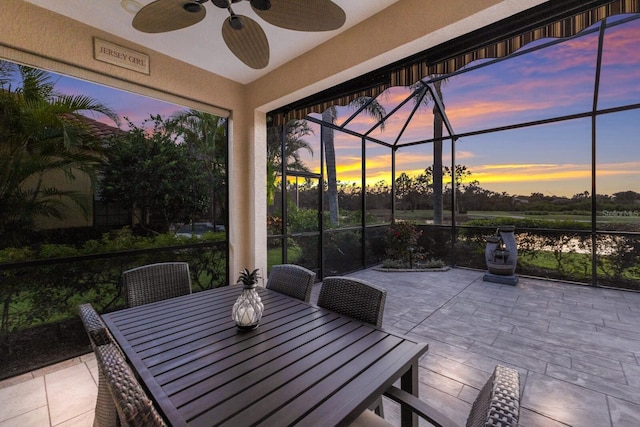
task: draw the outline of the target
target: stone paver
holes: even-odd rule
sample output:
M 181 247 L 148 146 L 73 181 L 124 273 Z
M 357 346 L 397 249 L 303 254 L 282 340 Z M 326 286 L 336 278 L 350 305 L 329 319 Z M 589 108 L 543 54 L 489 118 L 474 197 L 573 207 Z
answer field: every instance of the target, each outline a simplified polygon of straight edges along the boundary
M 466 410 L 495 365 L 501 364 L 515 368 L 521 373 L 521 426 L 640 426 L 640 315 L 640 294 L 635 293 L 526 278 L 521 278 L 516 286 L 504 285 L 482 281 L 484 272 L 454 268 L 447 272 L 386 273 L 370 269 L 352 274 L 388 289 L 383 327 L 414 337 L 430 344 L 430 349 L 420 362 L 420 390 L 422 399 L 450 411 L 461 424 L 458 411 Z M 397 409 L 388 411 L 384 412 L 397 424 Z M 318 285 L 313 290 L 317 295 Z
M 47 406 L 47 400 L 46 391 L 43 378 L 39 377 L 22 382 L 0 390 L 0 421 L 9 425 L 11 420 L 19 416 L 27 414 Z
M 371 269 L 351 274 L 388 289 L 383 327 L 429 343 L 429 352 L 420 360 L 419 387 L 421 398 L 450 415 L 455 422 L 463 426 L 472 402 L 497 363 L 516 368 L 521 374 L 521 427 L 600 426 L 624 427 L 640 425 L 640 294 L 525 278 L 521 278 L 516 287 L 482 281 L 484 272 L 455 268 L 446 272 L 386 273 Z M 0 426 L 91 426 L 98 379 L 95 358 L 91 354 L 0 382 Z M 399 425 L 399 407 L 385 398 L 385 418 Z M 312 302 L 316 301 L 321 284 L 317 284 L 313 289 Z

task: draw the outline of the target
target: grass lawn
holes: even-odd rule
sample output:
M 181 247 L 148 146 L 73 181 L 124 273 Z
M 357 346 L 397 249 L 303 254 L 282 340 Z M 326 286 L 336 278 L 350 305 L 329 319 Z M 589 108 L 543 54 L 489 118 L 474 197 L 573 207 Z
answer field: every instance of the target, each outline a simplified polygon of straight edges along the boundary
M 463 222 L 467 220 L 501 218 L 554 220 L 561 221 L 572 221 L 591 222 L 591 215 L 583 215 L 558 212 L 559 213 L 550 212 L 543 214 L 536 215 L 529 212 L 509 211 L 469 211 L 464 214 L 457 214 L 458 221 Z M 421 222 L 421 221 L 433 221 L 433 211 L 429 210 L 418 210 L 414 211 L 406 210 L 397 210 L 395 216 L 399 219 Z M 597 223 L 627 223 L 640 225 L 640 216 L 609 216 L 599 215 L 596 217 Z M 450 224 L 451 212 L 444 210 L 443 216 Z
M 282 249 L 278 247 L 279 248 L 274 248 L 268 249 L 267 258 L 267 267 L 270 272 L 272 266 L 281 264 L 283 263 L 282 256 Z M 302 255 L 300 247 L 294 247 L 288 246 L 288 262 L 295 264 L 297 259 Z

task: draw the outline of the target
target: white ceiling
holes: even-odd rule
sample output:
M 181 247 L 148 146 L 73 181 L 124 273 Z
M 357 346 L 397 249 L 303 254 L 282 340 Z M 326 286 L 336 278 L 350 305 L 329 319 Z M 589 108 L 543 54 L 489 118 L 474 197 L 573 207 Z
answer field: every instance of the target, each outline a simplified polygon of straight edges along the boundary
M 221 35 L 222 24 L 228 15 L 227 11 L 216 7 L 209 1 L 204 4 L 207 11 L 206 19 L 190 27 L 166 33 L 154 34 L 143 33 L 133 28 L 131 24 L 134 14 L 125 10 L 124 5 L 132 0 L 101 0 L 97 1 L 77 0 L 26 0 L 29 2 L 138 44 L 238 82 L 245 84 L 254 80 L 382 10 L 399 0 L 332 0 L 346 12 L 346 24 L 338 30 L 327 32 L 308 33 L 282 29 L 265 22 L 254 13 L 247 0 L 233 5 L 234 12 L 239 15 L 245 15 L 253 19 L 261 25 L 265 32 L 270 45 L 270 62 L 266 68 L 259 70 L 252 69 L 244 64 L 233 55 L 225 45 Z M 149 4 L 153 0 L 133 0 L 143 6 Z

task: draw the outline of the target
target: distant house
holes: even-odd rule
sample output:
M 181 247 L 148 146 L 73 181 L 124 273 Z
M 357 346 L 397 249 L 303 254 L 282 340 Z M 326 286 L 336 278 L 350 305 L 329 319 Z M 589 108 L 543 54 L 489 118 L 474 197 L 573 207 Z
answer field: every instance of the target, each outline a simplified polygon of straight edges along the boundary
M 77 227 L 89 227 L 96 226 L 113 227 L 131 225 L 131 214 L 128 209 L 124 209 L 115 203 L 108 203 L 100 198 L 98 188 L 100 182 L 94 183 L 88 175 L 79 171 L 75 175 L 75 179 L 71 180 L 60 171 L 46 173 L 46 181 L 55 182 L 55 188 L 76 192 L 82 198 L 87 198 L 83 201 L 89 211 L 86 216 L 75 204 L 69 203 L 63 210 L 64 218 L 42 217 L 36 219 L 35 226 L 40 229 L 51 229 Z M 114 136 L 122 135 L 126 132 L 114 126 L 106 124 L 85 116 L 65 115 L 66 120 L 75 121 L 82 124 L 90 136 L 101 140 L 105 140 Z
M 526 196 L 517 196 L 513 199 L 515 203 L 524 204 L 529 204 L 529 198 Z

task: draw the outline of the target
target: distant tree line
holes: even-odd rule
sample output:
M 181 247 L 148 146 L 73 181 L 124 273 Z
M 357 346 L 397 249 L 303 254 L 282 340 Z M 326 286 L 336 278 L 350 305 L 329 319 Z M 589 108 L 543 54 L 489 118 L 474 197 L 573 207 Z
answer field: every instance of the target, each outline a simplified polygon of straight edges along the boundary
M 591 213 L 591 199 L 588 191 L 576 194 L 571 197 L 561 196 L 548 196 L 538 192 L 534 192 L 527 196 L 510 194 L 506 192 L 496 192 L 482 188 L 477 180 L 471 180 L 472 172 L 464 165 L 456 165 L 457 212 L 478 211 L 558 212 Z M 402 172 L 396 179 L 396 209 L 410 211 L 433 209 L 432 166 L 428 166 L 423 173 L 412 177 Z M 607 210 L 612 211 L 631 211 L 640 209 L 640 193 L 633 191 L 622 191 L 610 195 L 596 194 L 597 211 Z M 367 209 L 389 209 L 391 205 L 391 184 L 385 180 L 366 185 Z M 361 186 L 354 183 L 338 182 L 337 189 L 339 205 L 342 210 L 361 210 Z M 297 188 L 301 205 L 307 205 L 317 199 L 317 188 L 302 185 Z M 451 168 L 443 167 L 443 173 L 445 184 L 443 205 L 445 210 L 451 210 Z

